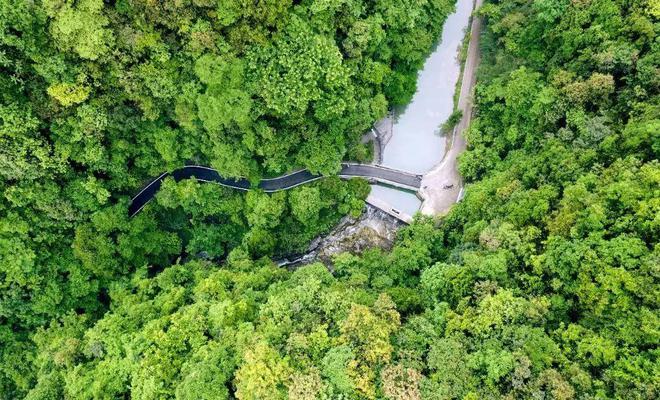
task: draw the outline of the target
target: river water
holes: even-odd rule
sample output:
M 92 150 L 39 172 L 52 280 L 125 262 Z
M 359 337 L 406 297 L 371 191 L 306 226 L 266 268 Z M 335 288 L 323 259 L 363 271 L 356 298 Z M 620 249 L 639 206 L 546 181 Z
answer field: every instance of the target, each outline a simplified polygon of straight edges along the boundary
M 383 154 L 383 165 L 406 171 L 423 174 L 432 169 L 444 156 L 447 138 L 439 133 L 440 126 L 447 120 L 454 108 L 453 98 L 460 73 L 460 66 L 458 60 L 458 51 L 464 37 L 473 5 L 473 0 L 457 0 L 455 12 L 448 16 L 444 24 L 441 38 L 436 47 L 426 61 L 423 68 L 418 74 L 417 91 L 409 104 L 405 107 L 394 110 L 394 121 L 391 138 L 386 144 Z M 412 215 L 419 209 L 421 202 L 414 194 L 378 185 L 372 185 L 372 193 L 398 209 Z

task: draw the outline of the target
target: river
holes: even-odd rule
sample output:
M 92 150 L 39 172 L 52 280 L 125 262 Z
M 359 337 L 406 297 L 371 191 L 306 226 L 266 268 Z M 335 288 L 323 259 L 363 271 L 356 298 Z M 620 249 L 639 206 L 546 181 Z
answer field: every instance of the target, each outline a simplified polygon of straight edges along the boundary
M 441 161 L 445 153 L 446 137 L 439 133 L 440 126 L 445 122 L 452 112 L 454 107 L 453 99 L 456 85 L 460 75 L 460 65 L 458 61 L 458 52 L 461 45 L 473 6 L 473 0 L 457 0 L 455 12 L 449 15 L 444 24 L 441 38 L 419 73 L 417 81 L 417 91 L 408 105 L 394 110 L 394 119 L 391 137 L 385 146 L 383 153 L 383 165 L 402 170 L 423 174 L 430 170 Z M 419 209 L 421 203 L 415 194 L 378 185 L 372 185 L 372 194 L 386 201 L 395 208 L 412 215 Z

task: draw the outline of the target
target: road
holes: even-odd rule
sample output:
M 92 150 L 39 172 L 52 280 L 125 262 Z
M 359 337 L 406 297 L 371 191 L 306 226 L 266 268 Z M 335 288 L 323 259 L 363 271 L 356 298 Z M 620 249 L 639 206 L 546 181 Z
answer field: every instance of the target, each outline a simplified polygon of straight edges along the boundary
M 417 191 L 421 186 L 421 182 L 422 176 L 378 165 L 347 163 L 342 166 L 339 176 L 347 178 L 356 177 L 361 177 L 377 181 L 378 182 L 405 189 Z
M 179 169 L 161 174 L 144 187 L 131 201 L 129 208 L 129 215 L 132 216 L 138 213 L 156 194 L 160 189 L 164 179 L 171 176 L 177 182 L 186 179 L 194 178 L 200 181 L 213 183 L 238 190 L 248 190 L 252 188 L 250 182 L 244 178 L 235 179 L 222 177 L 217 170 L 203 166 L 186 166 Z M 343 163 L 338 176 L 347 179 L 358 177 L 381 183 L 415 191 L 421 187 L 422 176 L 377 165 L 372 165 L 352 163 Z M 279 177 L 261 180 L 256 187 L 267 192 L 273 192 L 290 189 L 303 184 L 322 178 L 322 175 L 314 174 L 307 170 L 300 170 Z
M 451 145 L 441 162 L 430 171 L 424 175 L 419 193 L 423 200 L 420 210 L 424 215 L 445 215 L 459 199 L 463 183 L 457 167 L 457 158 L 466 149 L 467 145 L 463 132 L 469 127 L 473 110 L 473 102 L 472 97 L 476 80 L 476 71 L 479 61 L 479 38 L 481 30 L 481 19 L 473 15 L 470 31 L 470 39 L 467 56 L 464 67 L 458 103 L 458 108 L 463 112 L 463 117 L 453 131 Z M 474 10 L 478 10 L 482 4 L 482 0 L 476 0 Z

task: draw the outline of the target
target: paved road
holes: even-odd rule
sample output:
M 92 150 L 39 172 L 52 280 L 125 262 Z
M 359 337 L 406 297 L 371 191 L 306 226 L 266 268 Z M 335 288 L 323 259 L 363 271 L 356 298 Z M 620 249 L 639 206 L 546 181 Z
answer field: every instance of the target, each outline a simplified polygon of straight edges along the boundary
M 354 177 L 362 177 L 375 180 L 381 183 L 388 184 L 406 189 L 416 190 L 420 188 L 422 176 L 378 165 L 362 164 L 343 164 L 342 169 L 338 176 L 349 178 Z
M 463 76 L 458 103 L 458 108 L 463 112 L 463 117 L 453 131 L 451 147 L 441 162 L 424 176 L 422 182 L 422 187 L 419 192 L 423 202 L 420 209 L 422 213 L 429 215 L 442 215 L 448 212 L 452 205 L 460 200 L 463 182 L 457 167 L 457 157 L 466 149 L 467 144 L 463 133 L 470 124 L 473 106 L 472 97 L 474 86 L 476 82 L 476 71 L 479 61 L 479 38 L 481 30 L 481 20 L 478 16 L 473 15 L 471 26 L 469 48 L 463 71 Z M 475 0 L 474 11 L 482 5 L 482 0 Z
M 164 173 L 153 180 L 132 199 L 129 208 L 129 215 L 132 216 L 138 213 L 159 191 L 164 179 L 170 176 L 177 182 L 185 179 L 194 178 L 200 181 L 213 183 L 239 190 L 249 190 L 252 184 L 246 179 L 242 178 L 236 179 L 222 177 L 217 170 L 202 166 L 186 166 L 169 173 Z M 422 176 L 381 166 L 364 164 L 344 163 L 338 175 L 343 178 L 361 177 L 379 182 L 412 190 L 420 189 Z M 273 192 L 290 189 L 297 186 L 322 178 L 322 175 L 314 174 L 305 169 L 281 176 L 260 181 L 257 187 L 267 192 Z

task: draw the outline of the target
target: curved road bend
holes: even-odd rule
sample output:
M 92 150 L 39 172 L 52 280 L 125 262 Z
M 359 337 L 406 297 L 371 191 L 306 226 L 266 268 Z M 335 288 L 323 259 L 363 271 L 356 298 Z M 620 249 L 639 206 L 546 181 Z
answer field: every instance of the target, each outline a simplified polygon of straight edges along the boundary
M 176 182 L 195 177 L 198 181 L 215 183 L 238 190 L 249 190 L 251 186 L 249 181 L 244 178 L 235 179 L 222 177 L 217 170 L 202 166 L 186 166 L 179 169 L 161 174 L 142 189 L 131 201 L 129 208 L 129 216 L 134 216 L 153 198 L 160 189 L 163 181 L 167 176 L 172 176 Z M 338 175 L 342 178 L 362 177 L 379 182 L 417 191 L 421 187 L 422 176 L 381 166 L 375 165 L 348 163 L 343 163 Z M 260 181 L 257 187 L 267 192 L 273 192 L 290 189 L 303 184 L 322 178 L 322 175 L 314 174 L 306 170 L 301 170 L 278 177 Z

